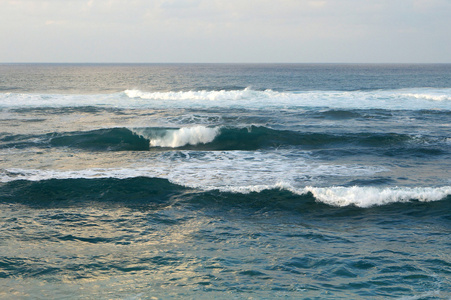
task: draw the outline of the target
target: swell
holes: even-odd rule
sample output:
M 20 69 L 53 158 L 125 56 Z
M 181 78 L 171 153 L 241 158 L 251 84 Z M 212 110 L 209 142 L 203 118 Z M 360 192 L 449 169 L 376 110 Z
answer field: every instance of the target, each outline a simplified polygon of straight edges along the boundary
M 449 145 L 449 139 L 445 137 L 435 137 L 393 133 L 376 133 L 372 132 L 360 133 L 327 133 L 305 132 L 286 130 L 278 130 L 260 126 L 238 127 L 219 127 L 193 126 L 192 127 L 172 128 L 110 128 L 87 131 L 52 133 L 41 135 L 9 135 L 5 133 L 0 136 L 0 149 L 15 148 L 21 149 L 31 147 L 64 147 L 96 151 L 154 151 L 172 149 L 197 150 L 202 151 L 275 149 L 281 147 L 295 147 L 307 150 L 317 150 L 342 148 L 355 151 L 369 149 L 388 156 L 395 156 L 403 153 L 415 156 L 440 155 L 448 153 Z
M 113 178 L 93 178 L 49 179 L 37 181 L 17 180 L 4 183 L 0 183 L 0 203 L 18 203 L 37 208 L 68 206 L 85 206 L 103 204 L 107 206 L 124 206 L 157 209 L 167 206 L 183 206 L 197 209 L 218 210 L 243 209 L 261 213 L 263 211 L 295 211 L 304 213 L 327 209 L 372 209 L 378 207 L 406 208 L 417 207 L 438 207 L 445 210 L 447 218 L 451 202 L 451 187 L 431 188 L 406 188 L 338 187 L 320 188 L 308 187 L 297 190 L 284 186 L 261 187 L 249 188 L 245 193 L 243 189 L 229 190 L 201 190 L 187 187 L 172 183 L 168 179 L 141 177 L 123 179 Z

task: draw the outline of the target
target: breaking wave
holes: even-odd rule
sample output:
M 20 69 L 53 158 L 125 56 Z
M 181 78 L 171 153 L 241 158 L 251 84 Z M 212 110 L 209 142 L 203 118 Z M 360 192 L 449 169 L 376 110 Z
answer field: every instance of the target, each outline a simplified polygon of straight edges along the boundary
M 218 127 L 214 128 L 211 128 L 203 126 L 196 126 L 192 127 L 187 127 L 174 130 L 164 130 L 162 136 L 155 137 L 151 135 L 149 137 L 149 143 L 151 147 L 162 147 L 177 148 L 185 146 L 190 145 L 194 146 L 200 144 L 206 144 L 212 142 L 218 135 L 220 131 Z M 146 136 L 146 131 L 144 130 L 135 129 L 134 131 L 141 135 Z
M 368 207 L 399 202 L 407 202 L 413 200 L 417 200 L 422 202 L 426 202 L 442 200 L 451 195 L 451 186 L 439 187 L 435 188 L 431 187 L 412 187 L 414 188 L 404 187 L 383 188 L 379 187 L 364 187 L 355 186 L 351 187 L 331 187 L 327 188 L 309 187 L 305 188 L 305 191 L 312 193 L 316 200 L 334 206 L 345 206 L 354 205 L 360 207 Z
M 451 186 L 435 187 L 361 187 L 357 186 L 349 187 L 315 187 L 311 186 L 296 188 L 289 184 L 281 182 L 274 185 L 233 186 L 215 187 L 198 185 L 198 186 L 183 185 L 168 179 L 142 176 L 139 171 L 127 170 L 91 170 L 69 171 L 21 170 L 4 170 L 0 172 L 1 177 L 0 192 L 4 198 L 15 198 L 22 199 L 21 190 L 15 186 L 22 185 L 34 192 L 27 196 L 31 199 L 39 196 L 38 190 L 45 195 L 46 199 L 52 195 L 59 194 L 69 198 L 73 196 L 75 186 L 80 186 L 78 193 L 82 199 L 86 187 L 91 186 L 100 196 L 104 198 L 104 187 L 99 180 L 116 180 L 113 186 L 108 189 L 110 197 L 117 197 L 116 193 L 110 191 L 116 189 L 122 193 L 128 194 L 124 189 L 135 192 L 139 191 L 140 199 L 153 198 L 154 194 L 150 191 L 147 195 L 145 191 L 152 190 L 162 185 L 162 181 L 170 189 L 165 192 L 167 194 L 184 189 L 193 189 L 200 190 L 204 193 L 219 192 L 245 195 L 250 194 L 264 194 L 268 191 L 285 191 L 298 196 L 313 196 L 316 202 L 338 207 L 356 206 L 362 208 L 414 201 L 425 202 L 431 202 L 443 200 L 450 200 L 451 192 Z M 51 190 L 53 185 L 59 186 L 67 184 L 67 191 L 63 192 L 57 189 Z M 127 184 L 122 186 L 123 180 L 134 180 L 139 185 Z

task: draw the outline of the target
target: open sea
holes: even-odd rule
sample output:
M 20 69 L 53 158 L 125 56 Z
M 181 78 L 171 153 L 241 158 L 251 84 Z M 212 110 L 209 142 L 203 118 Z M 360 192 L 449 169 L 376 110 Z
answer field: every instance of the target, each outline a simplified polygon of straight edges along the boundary
M 0 299 L 398 299 L 402 300 L 451 299 L 451 64 L 420 65 L 318 64 L 0 64 Z

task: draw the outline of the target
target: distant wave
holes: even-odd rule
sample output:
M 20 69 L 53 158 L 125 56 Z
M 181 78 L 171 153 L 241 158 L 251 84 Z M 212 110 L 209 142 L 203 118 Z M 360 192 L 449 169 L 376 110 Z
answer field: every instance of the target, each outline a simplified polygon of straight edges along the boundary
M 35 94 L 13 93 L 0 93 L 0 108 L 10 108 L 45 107 L 52 108 L 92 106 L 106 108 L 188 108 L 192 107 L 203 108 L 213 107 L 261 109 L 281 109 L 305 107 L 318 107 L 336 109 L 385 109 L 408 110 L 435 109 L 451 110 L 451 88 L 426 88 L 391 90 L 351 91 L 291 91 L 255 90 L 247 88 L 239 90 L 221 90 L 173 91 L 162 92 L 156 91 L 126 90 L 120 93 L 91 95 L 73 94 Z
M 424 88 L 407 90 L 385 90 L 363 91 L 309 91 L 279 92 L 268 89 L 264 91 L 257 91 L 247 88 L 243 90 L 229 90 L 209 91 L 205 90 L 197 91 L 161 92 L 146 92 L 138 90 L 127 90 L 123 93 L 133 99 L 159 100 L 176 101 L 206 101 L 210 103 L 221 101 L 227 101 L 227 103 L 237 105 L 247 105 L 241 101 L 246 100 L 248 105 L 252 106 L 265 103 L 268 106 L 278 105 L 281 106 L 315 106 L 335 108 L 358 108 L 362 109 L 371 108 L 406 109 L 415 109 L 419 106 L 428 105 L 424 108 L 432 107 L 434 104 L 429 101 L 447 101 L 451 100 L 451 89 L 428 89 Z M 422 102 L 417 100 L 427 100 Z
M 124 93 L 130 98 L 134 98 L 158 100 L 207 100 L 212 101 L 231 100 L 256 99 L 280 97 L 286 97 L 290 94 L 281 92 L 276 92 L 269 89 L 264 91 L 258 91 L 247 88 L 242 90 L 220 90 L 212 91 L 202 90 L 198 91 L 160 92 L 146 92 L 138 90 L 125 90 Z

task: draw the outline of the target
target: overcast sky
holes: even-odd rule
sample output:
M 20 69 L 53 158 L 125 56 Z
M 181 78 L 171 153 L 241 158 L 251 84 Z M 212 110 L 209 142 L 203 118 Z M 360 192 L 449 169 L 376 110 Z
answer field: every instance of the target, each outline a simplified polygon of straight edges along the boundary
M 451 63 L 451 0 L 88 0 L 0 0 L 0 62 L 281 62 L 320 63 L 324 62 L 415 63 Z

